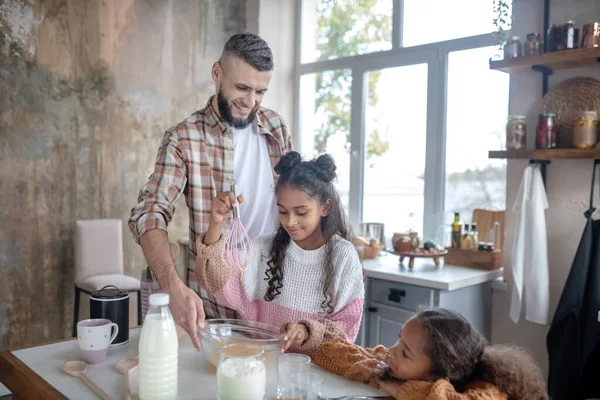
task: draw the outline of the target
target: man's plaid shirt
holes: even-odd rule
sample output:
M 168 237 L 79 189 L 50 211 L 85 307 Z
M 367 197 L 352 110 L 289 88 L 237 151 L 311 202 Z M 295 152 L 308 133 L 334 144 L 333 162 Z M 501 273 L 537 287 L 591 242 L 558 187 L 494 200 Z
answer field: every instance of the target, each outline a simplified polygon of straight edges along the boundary
M 166 230 L 175 210 L 174 205 L 181 194 L 185 194 L 186 203 L 189 210 L 189 240 L 187 282 L 190 287 L 198 292 L 203 300 L 206 318 L 235 318 L 235 312 L 222 305 L 202 288 L 198 288 L 195 275 L 196 238 L 208 229 L 211 200 L 217 193 L 229 190 L 229 181 L 234 175 L 234 152 L 233 135 L 231 129 L 224 124 L 211 105 L 212 96 L 205 108 L 196 112 L 182 122 L 166 131 L 158 153 L 154 171 L 145 185 L 141 188 L 138 199 L 139 203 L 132 209 L 129 224 L 130 229 L 138 243 L 140 237 L 148 231 L 154 229 Z M 281 157 L 292 149 L 291 138 L 288 128 L 280 115 L 271 110 L 260 107 L 256 117 L 260 134 L 265 136 L 273 169 Z M 277 176 L 273 170 L 274 182 Z

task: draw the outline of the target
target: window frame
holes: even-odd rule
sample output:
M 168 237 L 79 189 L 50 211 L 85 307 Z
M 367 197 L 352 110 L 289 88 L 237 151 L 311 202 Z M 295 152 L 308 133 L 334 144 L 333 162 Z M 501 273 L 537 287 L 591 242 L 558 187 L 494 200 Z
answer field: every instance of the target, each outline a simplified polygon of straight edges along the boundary
M 447 95 L 448 85 L 448 59 L 451 52 L 487 47 L 496 45 L 495 36 L 491 33 L 410 47 L 403 47 L 402 22 L 404 15 L 404 0 L 393 0 L 392 37 L 392 49 L 390 50 L 314 62 L 302 63 L 302 13 L 304 0 L 296 0 L 296 49 L 294 75 L 294 109 L 293 144 L 295 149 L 302 149 L 302 129 L 300 95 L 300 80 L 302 75 L 340 69 L 350 69 L 352 74 L 351 93 L 350 154 L 350 177 L 348 217 L 352 227 L 356 230 L 362 221 L 364 168 L 365 164 L 364 154 L 366 145 L 365 116 L 367 89 L 365 77 L 368 72 L 389 68 L 425 63 L 428 65 L 426 146 L 424 180 L 424 198 L 423 227 L 428 216 L 444 211 L 446 171 L 445 172 Z

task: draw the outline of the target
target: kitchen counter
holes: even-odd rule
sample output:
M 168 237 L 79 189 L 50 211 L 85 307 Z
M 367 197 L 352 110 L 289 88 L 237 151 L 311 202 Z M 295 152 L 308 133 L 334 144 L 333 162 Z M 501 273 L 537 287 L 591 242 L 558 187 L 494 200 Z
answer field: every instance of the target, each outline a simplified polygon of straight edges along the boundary
M 442 264 L 437 268 L 431 258 L 416 258 L 413 269 L 408 268 L 409 259 L 405 259 L 403 265 L 399 261 L 399 256 L 384 252 L 378 257 L 370 260 L 363 260 L 362 264 L 367 278 L 365 300 L 365 312 L 359 336 L 359 343 L 364 346 L 374 347 L 380 344 L 389 347 L 396 342 L 403 325 L 423 307 L 440 307 L 452 309 L 460 313 L 477 329 L 489 339 L 491 334 L 492 289 L 495 281 L 500 280 L 503 273 L 502 269 L 491 271 Z
M 495 280 L 502 277 L 503 271 L 502 269 L 492 271 L 480 270 L 463 267 L 441 264 L 437 268 L 432 259 L 426 258 L 416 258 L 414 268 L 409 270 L 408 265 L 408 259 L 405 259 L 403 264 L 399 264 L 399 256 L 390 253 L 382 252 L 380 256 L 374 259 L 363 261 L 363 267 L 366 273 L 367 277 L 377 279 L 425 287 L 435 289 L 451 291 L 468 287 Z
M 70 376 L 62 371 L 63 362 L 81 359 L 77 340 L 67 340 L 60 342 L 16 351 L 0 353 L 0 381 L 13 391 L 13 399 L 93 399 L 97 398 L 80 379 Z M 192 345 L 187 334 L 179 344 L 179 390 L 178 399 L 216 399 L 216 382 L 215 369 Z M 114 399 L 124 399 L 125 378 L 115 369 L 115 363 L 122 358 L 132 356 L 137 352 L 139 336 L 141 329 L 130 329 L 130 343 L 109 348 L 108 358 L 104 363 L 88 366 L 88 376 Z M 380 391 L 366 385 L 346 379 L 328 372 L 313 364 L 310 370 L 319 374 L 324 380 L 322 388 L 323 395 L 329 396 L 358 395 L 383 395 Z M 273 397 L 276 389 L 277 375 L 275 366 L 267 369 L 268 397 Z M 134 372 L 131 377 L 132 381 L 132 399 L 137 399 L 138 373 Z

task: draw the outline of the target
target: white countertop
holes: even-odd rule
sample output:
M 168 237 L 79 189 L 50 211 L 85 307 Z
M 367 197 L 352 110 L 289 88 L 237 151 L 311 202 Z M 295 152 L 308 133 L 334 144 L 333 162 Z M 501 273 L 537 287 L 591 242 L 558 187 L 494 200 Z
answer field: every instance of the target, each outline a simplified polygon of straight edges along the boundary
M 95 395 L 80 379 L 70 376 L 62 371 L 63 362 L 81 359 L 77 340 L 73 340 L 53 344 L 16 351 L 12 353 L 54 387 L 70 399 L 96 399 Z M 191 341 L 187 335 L 180 341 L 179 354 L 179 389 L 178 399 L 216 399 L 216 383 L 215 368 L 192 346 Z M 88 366 L 88 376 L 114 399 L 124 399 L 125 378 L 116 370 L 115 363 L 122 358 L 133 356 L 137 351 L 140 329 L 131 329 L 130 334 L 130 343 L 110 348 L 107 360 L 101 364 Z M 328 372 L 313 364 L 310 370 L 319 374 L 324 380 L 322 388 L 323 395 L 332 397 L 347 395 L 384 395 L 380 391 L 366 385 L 346 379 Z M 277 376 L 275 368 L 269 368 L 267 381 L 268 397 L 275 397 Z M 137 371 L 131 375 L 132 399 L 137 399 Z
M 380 256 L 374 259 L 363 261 L 363 267 L 368 277 L 378 279 L 450 291 L 467 287 L 495 280 L 503 275 L 502 269 L 490 271 L 441 264 L 437 268 L 431 258 L 415 258 L 414 269 L 408 269 L 408 259 L 407 257 L 401 265 L 399 262 L 399 256 L 384 252 L 382 252 Z

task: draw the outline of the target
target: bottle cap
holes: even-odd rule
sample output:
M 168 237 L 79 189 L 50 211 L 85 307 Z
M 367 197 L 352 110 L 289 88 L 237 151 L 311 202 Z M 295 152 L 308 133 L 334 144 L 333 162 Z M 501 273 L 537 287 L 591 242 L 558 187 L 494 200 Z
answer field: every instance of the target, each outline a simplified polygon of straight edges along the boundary
M 165 293 L 156 293 L 158 294 L 154 294 L 150 295 L 149 302 L 150 302 L 150 306 L 165 306 L 169 304 L 169 295 Z

